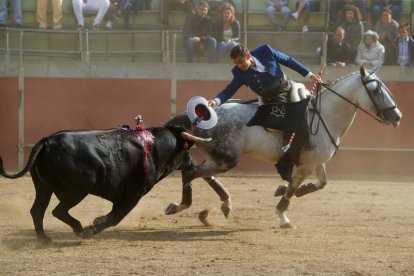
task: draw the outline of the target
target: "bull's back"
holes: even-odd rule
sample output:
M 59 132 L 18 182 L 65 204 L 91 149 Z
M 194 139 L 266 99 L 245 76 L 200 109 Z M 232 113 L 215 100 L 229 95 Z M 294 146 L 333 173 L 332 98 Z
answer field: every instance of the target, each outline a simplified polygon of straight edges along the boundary
M 133 166 L 140 163 L 136 159 L 138 155 L 132 155 L 132 148 L 139 146 L 138 143 L 129 138 L 129 134 L 121 130 L 114 130 L 72 131 L 63 131 L 50 136 L 45 140 L 43 150 L 39 153 L 31 173 L 37 174 L 43 181 L 48 183 L 51 187 L 67 187 L 83 189 L 95 189 L 100 191 L 100 193 L 113 192 L 116 188 L 130 172 Z

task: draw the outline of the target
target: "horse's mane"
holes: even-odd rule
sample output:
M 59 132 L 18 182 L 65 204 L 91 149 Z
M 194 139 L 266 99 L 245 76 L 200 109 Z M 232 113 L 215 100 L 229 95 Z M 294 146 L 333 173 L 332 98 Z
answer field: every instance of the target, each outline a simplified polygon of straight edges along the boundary
M 356 74 L 360 74 L 358 73 L 360 72 L 357 71 L 353 72 L 349 74 L 339 78 L 335 80 L 330 84 L 333 85 L 334 85 L 339 82 L 347 78 Z

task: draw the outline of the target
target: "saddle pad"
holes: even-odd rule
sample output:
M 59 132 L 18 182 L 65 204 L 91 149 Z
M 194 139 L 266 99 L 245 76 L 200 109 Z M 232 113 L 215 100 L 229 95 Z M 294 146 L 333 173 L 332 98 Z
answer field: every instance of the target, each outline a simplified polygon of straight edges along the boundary
M 257 125 L 262 126 L 266 128 L 276 129 L 288 132 L 295 132 L 299 124 L 301 119 L 307 108 L 310 98 L 310 97 L 297 102 L 287 103 L 276 103 L 261 105 L 259 106 L 257 111 L 253 117 L 245 126 L 253 126 Z

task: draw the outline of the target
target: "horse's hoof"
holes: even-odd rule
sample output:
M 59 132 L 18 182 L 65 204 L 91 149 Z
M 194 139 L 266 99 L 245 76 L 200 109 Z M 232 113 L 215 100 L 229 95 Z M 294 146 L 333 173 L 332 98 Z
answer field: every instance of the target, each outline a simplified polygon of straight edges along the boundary
M 87 239 L 92 237 L 95 233 L 95 231 L 93 227 L 94 226 L 87 226 L 89 227 L 85 227 L 83 231 L 81 236 L 83 239 Z
M 96 218 L 95 218 L 93 222 L 93 225 L 97 225 L 106 223 L 107 219 L 107 217 L 105 216 L 101 216 Z
M 285 224 L 280 224 L 280 228 L 283 229 L 292 229 L 295 227 L 290 223 L 283 223 Z
M 224 214 L 225 218 L 229 218 L 228 217 L 231 211 L 231 203 L 230 206 L 228 202 L 223 202 L 223 204 L 221 206 L 222 213 Z
M 166 215 L 177 214 L 175 213 L 181 212 L 181 211 L 190 207 L 189 205 L 178 204 L 176 203 L 172 203 L 166 208 L 165 213 Z
M 285 193 L 287 186 L 285 185 L 280 185 L 276 190 L 274 194 L 275 197 L 279 196 L 283 196 Z
M 176 203 L 172 203 L 166 208 L 165 213 L 166 215 L 170 215 L 178 213 L 177 212 L 177 210 L 179 205 Z
M 206 226 L 210 226 L 211 224 L 207 221 L 208 213 L 209 215 L 209 210 L 207 209 L 204 210 L 199 213 L 199 220 Z

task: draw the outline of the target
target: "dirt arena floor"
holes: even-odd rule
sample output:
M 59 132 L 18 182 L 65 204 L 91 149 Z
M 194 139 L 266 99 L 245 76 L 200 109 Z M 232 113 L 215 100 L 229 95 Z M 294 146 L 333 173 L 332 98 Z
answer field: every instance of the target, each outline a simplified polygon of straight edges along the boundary
M 292 201 L 289 211 L 289 217 L 294 225 L 295 229 L 282 229 L 278 227 L 279 221 L 274 211 L 278 200 L 272 196 L 275 189 L 281 182 L 279 178 L 266 175 L 227 175 L 220 178 L 232 195 L 233 211 L 227 220 L 220 212 L 220 200 L 203 181 L 198 180 L 193 183 L 194 202 L 192 207 L 177 215 L 167 216 L 163 212 L 169 203 L 178 201 L 182 195 L 179 174 L 167 178 L 158 184 L 118 226 L 106 230 L 90 239 L 83 240 L 74 235 L 70 228 L 52 216 L 51 212 L 56 203 L 54 196 L 45 216 L 45 229 L 54 242 L 52 246 L 43 246 L 37 243 L 29 210 L 34 198 L 34 189 L 30 177 L 26 176 L 17 180 L 0 179 L 0 275 L 241 275 L 414 275 L 414 182 L 407 180 L 361 179 L 345 180 L 339 177 L 331 179 L 325 189 Z M 110 202 L 90 195 L 70 212 L 85 225 L 90 224 L 94 218 L 109 212 Z M 209 208 L 209 222 L 213 225 L 206 227 L 198 220 L 198 213 Z

